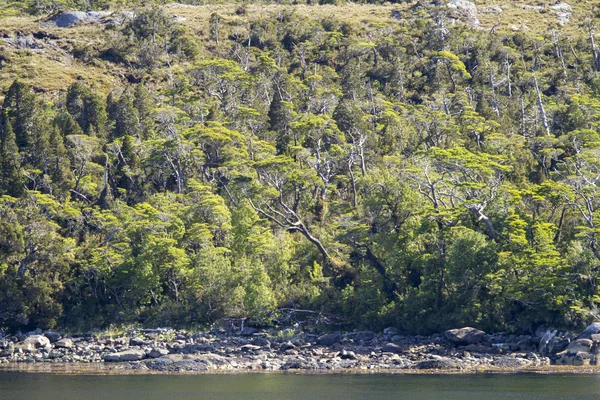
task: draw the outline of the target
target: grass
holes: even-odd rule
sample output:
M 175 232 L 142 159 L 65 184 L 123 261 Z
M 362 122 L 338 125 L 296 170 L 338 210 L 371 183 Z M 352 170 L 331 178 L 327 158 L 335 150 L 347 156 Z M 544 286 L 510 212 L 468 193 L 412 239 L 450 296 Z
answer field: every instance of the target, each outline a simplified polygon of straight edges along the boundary
M 41 92 L 57 93 L 77 80 L 82 80 L 106 95 L 128 71 L 126 67 L 95 59 L 90 63 L 85 63 L 73 58 L 72 49 L 76 46 L 89 46 L 101 48 L 105 38 L 103 25 L 82 25 L 67 29 L 54 27 L 43 18 L 28 16 L 5 16 L 12 14 L 6 12 L 0 16 L 0 34 L 7 34 L 14 37 L 17 31 L 24 35 L 40 32 L 56 37 L 40 51 L 19 49 L 0 41 L 0 53 L 4 59 L 0 72 L 0 91 L 4 91 L 15 78 L 22 79 Z M 414 0 L 406 3 L 377 5 L 347 3 L 341 6 L 327 5 L 320 6 L 314 5 L 244 4 L 245 15 L 237 15 L 239 4 L 229 3 L 194 6 L 171 4 L 165 6 L 168 12 L 179 17 L 182 25 L 202 43 L 208 46 L 207 38 L 208 20 L 213 12 L 220 14 L 228 31 L 246 30 L 250 21 L 265 19 L 275 20 L 284 10 L 293 9 L 296 15 L 302 19 L 320 19 L 331 16 L 342 22 L 357 24 L 358 27 L 372 25 L 397 25 L 398 21 L 392 17 L 392 11 L 399 11 L 401 16 L 411 17 L 410 8 L 415 4 Z M 593 14 L 593 2 L 579 0 L 570 2 L 573 12 L 570 22 L 562 26 L 558 25 L 556 15 L 549 7 L 555 1 L 528 1 L 474 0 L 478 7 L 481 29 L 511 32 L 522 31 L 534 34 L 544 34 L 550 29 L 559 29 L 570 35 L 580 35 L 579 22 Z M 504 10 L 499 14 L 485 12 L 485 7 L 498 6 Z M 524 4 L 544 6 L 544 10 L 523 9 Z M 161 74 L 156 70 L 154 78 Z

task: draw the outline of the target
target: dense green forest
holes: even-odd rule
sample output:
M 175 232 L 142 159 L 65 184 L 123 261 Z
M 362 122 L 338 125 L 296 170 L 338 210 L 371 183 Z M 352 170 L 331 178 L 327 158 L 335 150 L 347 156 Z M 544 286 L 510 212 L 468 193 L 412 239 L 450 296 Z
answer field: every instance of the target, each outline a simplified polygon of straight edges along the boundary
M 15 81 L 5 82 L 0 117 L 0 326 L 10 330 L 41 328 L 86 329 L 121 324 L 188 326 L 209 325 L 227 317 L 247 318 L 255 324 L 271 325 L 279 309 L 314 310 L 347 327 L 378 329 L 390 325 L 411 333 L 432 332 L 467 324 L 490 330 L 530 331 L 541 325 L 572 328 L 598 317 L 600 260 L 600 55 L 594 14 L 563 27 L 557 24 L 533 31 L 472 27 L 444 5 L 405 2 L 402 14 L 384 22 L 305 14 L 292 6 L 280 6 L 275 13 L 249 15 L 245 4 L 232 5 L 229 13 L 205 10 L 207 23 L 193 28 L 162 6 L 139 8 L 120 23 L 96 24 L 96 37 L 71 43 L 68 48 L 76 66 L 115 71 L 115 84 L 100 83 L 91 76 L 54 82 L 62 90 L 45 90 L 49 75 L 33 79 L 23 68 L 14 69 Z M 61 3 L 38 1 L 5 5 L 6 21 L 55 11 Z M 0 74 L 18 63 L 19 57 L 40 57 L 29 49 L 10 50 L 0 41 Z M 6 41 L 19 35 L 4 29 Z M 87 35 L 73 27 L 71 35 Z

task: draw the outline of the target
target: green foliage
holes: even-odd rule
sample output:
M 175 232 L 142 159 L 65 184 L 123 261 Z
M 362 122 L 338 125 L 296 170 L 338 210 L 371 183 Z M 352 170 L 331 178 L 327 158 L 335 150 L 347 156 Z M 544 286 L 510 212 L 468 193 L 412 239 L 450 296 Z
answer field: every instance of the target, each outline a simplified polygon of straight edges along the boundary
M 463 325 L 518 332 L 533 331 L 540 325 L 573 328 L 599 315 L 600 222 L 600 111 L 597 55 L 589 49 L 588 32 L 535 34 L 471 29 L 459 23 L 448 26 L 436 6 L 416 6 L 392 24 L 317 15 L 317 11 L 277 6 L 277 15 L 254 15 L 250 4 L 233 13 L 222 6 L 208 12 L 186 7 L 186 19 L 178 20 L 154 2 L 136 10 L 135 16 L 118 23 L 61 31 L 61 39 L 74 31 L 79 44 L 88 32 L 100 32 L 83 59 L 86 67 L 118 71 L 103 95 L 85 76 L 55 92 L 27 83 L 28 68 L 10 70 L 18 77 L 5 92 L 0 115 L 0 327 L 13 330 L 58 327 L 125 326 L 129 324 L 192 325 L 213 323 L 225 317 L 247 318 L 255 324 L 269 325 L 278 308 L 302 308 L 333 315 L 353 326 L 374 329 L 394 325 L 408 332 L 432 332 Z M 124 2 L 39 2 L 12 5 L 10 9 L 41 14 L 65 8 L 122 7 Z

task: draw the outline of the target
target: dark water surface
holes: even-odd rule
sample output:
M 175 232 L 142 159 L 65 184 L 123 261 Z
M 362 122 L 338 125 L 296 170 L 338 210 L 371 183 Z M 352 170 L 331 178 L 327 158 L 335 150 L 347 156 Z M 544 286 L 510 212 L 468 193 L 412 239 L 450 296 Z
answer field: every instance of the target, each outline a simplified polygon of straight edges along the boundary
M 462 400 L 539 399 L 561 399 L 600 400 L 600 375 L 538 375 L 532 374 L 496 375 L 282 375 L 278 374 L 170 376 L 164 375 L 88 376 L 73 376 L 8 372 L 0 372 L 0 400 L 58 400 L 89 399 L 134 400 L 175 399 L 179 400 L 196 399 L 217 399 L 222 400 L 323 399 L 327 400 L 348 399 Z

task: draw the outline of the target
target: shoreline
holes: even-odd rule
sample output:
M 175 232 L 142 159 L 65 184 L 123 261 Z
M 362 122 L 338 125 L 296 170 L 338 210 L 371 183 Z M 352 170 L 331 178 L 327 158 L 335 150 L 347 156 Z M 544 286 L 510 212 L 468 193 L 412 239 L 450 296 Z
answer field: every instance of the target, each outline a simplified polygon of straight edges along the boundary
M 44 374 L 70 376 L 93 376 L 160 375 L 183 376 L 206 375 L 304 375 L 464 375 L 525 374 L 548 375 L 564 374 L 581 375 L 600 375 L 600 366 L 588 366 L 584 367 L 552 365 L 533 367 L 511 368 L 473 368 L 461 370 L 431 369 L 427 370 L 405 369 L 360 369 L 356 368 L 327 370 L 308 370 L 300 369 L 278 370 L 245 370 L 237 369 L 233 370 L 219 369 L 188 371 L 172 371 L 140 370 L 128 368 L 128 363 L 118 363 L 112 364 L 98 363 L 94 364 L 84 363 L 46 363 L 34 364 L 13 363 L 0 365 L 0 373 L 10 373 Z
M 53 332 L 32 332 L 0 338 L 0 371 L 84 375 L 167 374 L 171 375 L 280 373 L 301 374 L 465 374 L 498 373 L 534 373 L 543 374 L 566 373 L 600 373 L 595 342 L 600 340 L 600 335 L 593 340 L 565 337 L 546 343 L 543 338 L 524 335 L 489 334 L 473 328 L 466 327 L 428 336 L 402 336 L 394 328 L 388 328 L 382 333 L 367 331 L 321 334 L 297 332 L 293 335 L 285 335 L 280 331 L 250 328 L 234 333 L 216 329 L 208 332 L 192 332 L 157 329 L 138 330 L 116 336 L 104 334 L 69 335 Z

